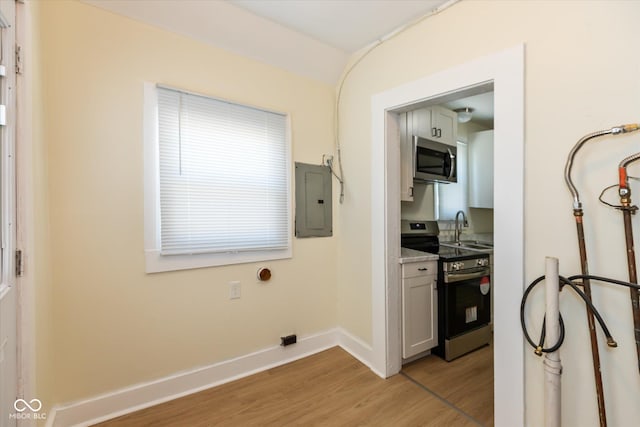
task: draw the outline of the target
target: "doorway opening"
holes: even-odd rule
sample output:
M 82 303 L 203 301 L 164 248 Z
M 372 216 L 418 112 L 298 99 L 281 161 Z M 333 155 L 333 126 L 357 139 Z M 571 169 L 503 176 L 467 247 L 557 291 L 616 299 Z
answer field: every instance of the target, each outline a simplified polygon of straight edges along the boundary
M 420 105 L 434 105 L 488 91 L 492 87 L 494 91 L 494 223 L 501 225 L 494 229 L 495 258 L 494 273 L 494 361 L 496 368 L 494 374 L 494 413 L 495 425 L 524 425 L 524 344 L 518 325 L 518 309 L 524 281 L 524 194 L 524 45 L 475 60 L 381 93 L 372 98 L 372 321 L 372 369 L 385 377 L 398 373 L 402 366 L 400 331 L 400 268 L 398 261 L 400 254 L 400 160 L 399 139 L 400 131 L 399 114 Z
M 406 126 L 406 132 L 401 133 L 401 169 L 403 176 L 401 191 L 401 224 L 402 284 L 399 297 L 402 302 L 402 375 L 447 403 L 460 413 L 481 425 L 493 425 L 493 349 L 492 345 L 493 293 L 491 289 L 493 258 L 493 131 L 494 127 L 493 84 L 486 84 L 473 88 L 473 92 L 486 91 L 468 96 L 462 94 L 454 100 L 437 98 L 411 106 L 407 113 L 400 112 L 400 123 Z M 447 138 L 432 137 L 454 152 L 455 178 L 453 182 L 414 181 L 405 175 L 414 171 L 406 165 L 412 162 L 409 135 L 417 135 L 431 141 L 433 126 L 444 126 L 442 132 Z M 404 248 L 438 254 L 440 261 L 423 262 L 420 254 L 412 256 Z M 473 112 L 466 120 L 455 116 L 456 111 Z M 441 115 L 450 119 L 436 121 Z M 454 265 L 458 270 L 447 274 Z

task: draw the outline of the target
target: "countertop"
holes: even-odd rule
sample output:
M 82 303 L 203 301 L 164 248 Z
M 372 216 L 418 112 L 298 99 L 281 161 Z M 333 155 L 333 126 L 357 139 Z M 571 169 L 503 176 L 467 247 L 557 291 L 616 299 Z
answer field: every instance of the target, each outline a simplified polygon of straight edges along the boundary
M 401 255 L 399 259 L 399 263 L 402 264 L 416 262 L 430 261 L 434 261 L 438 260 L 438 255 L 436 254 L 419 251 L 407 248 L 401 247 Z

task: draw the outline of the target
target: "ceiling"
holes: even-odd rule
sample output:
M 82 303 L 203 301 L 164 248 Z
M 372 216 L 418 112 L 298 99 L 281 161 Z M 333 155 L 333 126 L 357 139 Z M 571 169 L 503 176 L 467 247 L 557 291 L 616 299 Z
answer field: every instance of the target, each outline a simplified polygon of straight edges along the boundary
M 450 101 L 441 105 L 447 108 L 453 110 L 461 108 L 472 108 L 473 110 L 471 121 L 488 128 L 493 128 L 494 110 L 494 92 L 490 91 L 476 95 Z
M 400 28 L 417 20 L 425 18 L 454 4 L 460 0 L 100 0 L 82 0 L 86 3 L 132 19 L 156 26 L 287 70 L 294 73 L 335 85 L 339 80 L 351 55 Z M 467 107 L 474 108 L 473 121 L 488 126 L 493 126 L 493 93 L 486 93 L 447 102 L 441 105 L 451 109 Z
M 292 0 L 227 0 L 233 4 L 237 5 L 255 14 L 266 18 L 350 54 L 357 51 L 406 24 L 433 11 L 448 2 L 444 0 Z
M 404 25 L 447 8 L 459 0 L 209 0 L 83 0 L 88 4 L 192 38 L 302 75 L 334 85 L 339 79 L 351 55 Z

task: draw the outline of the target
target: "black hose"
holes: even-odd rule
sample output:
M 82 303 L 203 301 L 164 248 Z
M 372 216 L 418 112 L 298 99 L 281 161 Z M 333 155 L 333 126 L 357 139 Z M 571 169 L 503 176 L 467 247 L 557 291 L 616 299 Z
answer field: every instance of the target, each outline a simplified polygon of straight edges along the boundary
M 541 336 L 538 344 L 534 343 L 527 331 L 524 315 L 526 301 L 529 294 L 537 284 L 544 280 L 545 276 L 540 276 L 531 283 L 524 292 L 521 303 L 520 314 L 521 326 L 526 340 L 535 349 L 535 353 L 540 356 L 543 353 L 556 351 L 563 343 L 565 334 L 564 324 L 561 315 L 559 316 L 560 328 L 560 335 L 557 343 L 555 343 L 551 348 L 543 348 L 544 341 L 546 334 L 546 318 L 543 321 Z
M 600 325 L 607 340 L 607 344 L 611 347 L 617 347 L 617 344 L 611 335 L 603 319 L 591 301 L 584 292 L 579 289 L 575 283 L 568 279 L 561 276 L 559 278 L 561 283 L 560 290 L 564 284 L 568 285 L 577 293 L 581 296 L 588 308 L 593 314 L 597 320 Z M 580 275 L 584 279 L 591 279 L 590 275 Z
M 566 284 L 572 288 L 582 299 L 585 303 L 587 309 L 593 313 L 604 333 L 607 339 L 607 344 L 611 347 L 617 347 L 617 343 L 612 336 L 602 317 L 593 304 L 583 291 L 578 288 L 579 284 L 575 283 L 576 280 L 582 280 L 586 279 L 614 284 L 631 288 L 640 289 L 640 285 L 635 284 L 628 282 L 599 276 L 589 275 L 574 275 L 567 278 L 559 276 L 560 285 L 559 290 L 560 292 Z M 565 337 L 565 330 L 564 323 L 561 313 L 559 317 L 560 334 L 558 340 L 553 346 L 546 348 L 543 347 L 546 334 L 546 319 L 543 320 L 541 335 L 537 345 L 531 338 L 526 327 L 525 316 L 525 306 L 529 295 L 533 288 L 545 279 L 544 275 L 534 280 L 527 288 L 524 293 L 521 301 L 520 316 L 522 330 L 527 341 L 535 350 L 535 354 L 540 356 L 544 353 L 554 352 L 559 349 L 563 342 Z
M 628 282 L 604 277 L 600 276 L 590 275 L 574 275 L 567 278 L 569 281 L 573 281 L 577 279 L 587 279 L 609 283 L 627 287 L 631 288 L 640 289 L 640 285 Z

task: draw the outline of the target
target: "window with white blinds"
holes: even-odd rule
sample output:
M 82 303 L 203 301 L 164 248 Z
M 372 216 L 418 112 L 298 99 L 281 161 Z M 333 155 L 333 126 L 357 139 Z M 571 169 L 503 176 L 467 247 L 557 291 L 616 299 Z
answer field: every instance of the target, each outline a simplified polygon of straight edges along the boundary
M 290 254 L 290 170 L 287 115 L 280 114 L 164 87 L 157 87 L 157 206 L 160 212 L 156 216 L 159 228 L 156 249 L 161 257 L 207 254 L 222 256 L 223 260 L 210 264 L 216 265 L 272 259 L 271 252 Z M 251 254 L 248 259 L 243 253 Z

